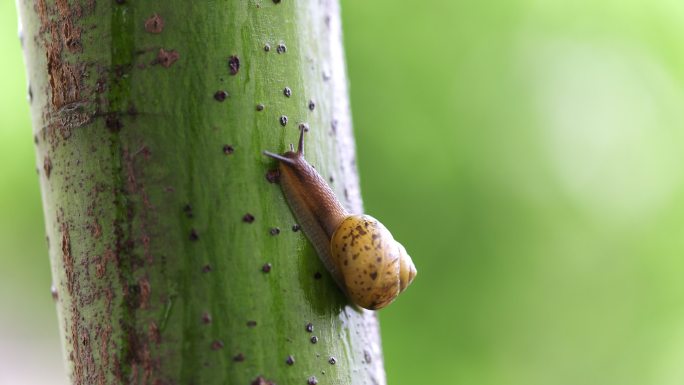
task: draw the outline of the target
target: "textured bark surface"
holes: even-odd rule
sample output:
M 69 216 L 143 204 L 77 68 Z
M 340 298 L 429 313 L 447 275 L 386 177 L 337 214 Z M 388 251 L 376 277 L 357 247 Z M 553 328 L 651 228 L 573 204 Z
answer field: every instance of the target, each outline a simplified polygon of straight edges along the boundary
M 348 104 L 338 5 L 335 0 L 236 1 L 18 0 L 29 83 L 29 93 L 58 314 L 69 375 L 74 384 L 134 383 L 144 384 L 305 384 L 315 378 L 319 384 L 385 384 L 376 314 L 351 307 L 334 284 L 301 231 L 292 230 L 295 224 L 272 172 L 276 163 L 261 155 L 262 149 L 281 152 L 297 138 L 299 124 L 308 124 L 307 159 L 321 172 L 350 211 L 361 212 Z

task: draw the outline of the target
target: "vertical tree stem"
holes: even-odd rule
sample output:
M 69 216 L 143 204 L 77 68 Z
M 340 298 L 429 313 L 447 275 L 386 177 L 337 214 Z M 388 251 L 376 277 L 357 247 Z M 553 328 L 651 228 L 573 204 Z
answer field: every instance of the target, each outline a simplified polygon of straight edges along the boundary
M 337 0 L 157 1 L 111 0 L 18 0 L 29 82 L 29 92 L 56 300 L 68 373 L 74 384 L 134 383 L 145 384 L 305 384 L 315 375 L 319 384 L 385 384 L 376 314 L 351 307 L 335 285 L 301 231 L 293 231 L 294 221 L 271 171 L 276 164 L 260 154 L 263 149 L 280 152 L 297 137 L 299 124 L 308 124 L 307 155 L 351 211 L 361 212 L 349 111 Z

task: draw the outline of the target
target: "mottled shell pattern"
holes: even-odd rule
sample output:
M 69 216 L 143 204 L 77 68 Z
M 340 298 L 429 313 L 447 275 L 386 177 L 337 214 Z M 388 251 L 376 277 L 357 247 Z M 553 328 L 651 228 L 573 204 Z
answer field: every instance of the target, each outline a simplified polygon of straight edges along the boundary
M 345 218 L 334 233 L 331 240 L 331 252 L 333 260 L 338 264 L 338 270 L 348 296 L 358 305 L 367 309 L 376 310 L 387 306 L 403 291 L 409 286 L 416 274 L 416 269 L 411 259 L 402 245 L 396 241 L 386 227 L 373 217 L 366 215 L 350 215 Z

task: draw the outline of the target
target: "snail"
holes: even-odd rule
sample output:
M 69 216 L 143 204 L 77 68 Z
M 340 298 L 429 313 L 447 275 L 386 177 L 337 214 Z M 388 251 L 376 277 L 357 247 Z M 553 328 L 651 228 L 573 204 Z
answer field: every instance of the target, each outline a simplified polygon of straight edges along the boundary
M 291 143 L 290 150 L 281 155 L 264 151 L 263 154 L 279 161 L 280 183 L 288 204 L 308 239 L 312 243 L 320 258 L 338 285 L 353 303 L 370 310 L 380 309 L 388 305 L 411 284 L 417 273 L 415 266 L 404 248 L 378 220 L 368 215 L 348 213 L 319 173 L 304 159 L 303 145 L 305 128 L 302 126 L 297 151 Z

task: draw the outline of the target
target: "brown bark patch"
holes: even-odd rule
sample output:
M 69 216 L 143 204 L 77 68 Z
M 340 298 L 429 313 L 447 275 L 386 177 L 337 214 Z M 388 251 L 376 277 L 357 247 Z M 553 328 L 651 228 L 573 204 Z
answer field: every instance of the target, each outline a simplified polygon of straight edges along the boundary
M 109 364 L 110 340 L 111 342 L 112 329 L 111 325 L 107 325 L 102 328 L 97 330 L 100 337 L 100 345 L 99 354 L 101 361 L 101 365 L 99 365 L 99 370 L 98 379 L 99 383 L 104 384 L 105 382 L 105 375 L 104 371 L 106 367 L 107 369 Z
M 68 139 L 71 134 L 71 129 L 85 125 L 91 122 L 93 113 L 87 110 L 87 101 L 83 98 L 90 93 L 85 89 L 87 76 L 88 64 L 79 57 L 78 53 L 82 52 L 82 29 L 81 22 L 85 11 L 91 14 L 94 6 L 92 0 L 85 3 L 65 0 L 57 0 L 50 2 L 39 0 L 33 5 L 41 25 L 34 40 L 44 49 L 46 59 L 47 85 L 45 89 L 36 91 L 48 95 L 48 103 L 43 109 L 43 117 L 45 124 L 43 131 L 43 136 L 50 135 L 50 143 L 54 146 L 58 139 L 57 134 L 61 135 L 61 139 Z
M 51 101 L 54 108 L 58 109 L 79 100 L 80 90 L 81 85 L 79 80 L 80 72 L 74 65 L 63 62 L 61 56 L 61 48 L 59 42 L 52 42 L 47 48 L 47 63 L 49 78 L 49 82 L 51 94 Z
M 82 17 L 82 11 L 79 5 L 70 6 L 67 0 L 59 0 L 55 1 L 56 12 L 50 10 L 44 0 L 40 0 L 36 6 L 41 22 L 41 32 L 49 32 L 44 41 L 46 48 L 47 63 L 52 106 L 58 109 L 79 100 L 81 91 L 81 81 L 84 71 L 81 65 L 68 63 L 62 56 L 62 51 L 65 46 L 70 53 L 77 53 L 82 51 L 81 34 L 81 29 L 74 24 Z M 54 13 L 56 17 L 50 17 Z
M 164 21 L 162 17 L 155 13 L 150 17 L 146 20 L 144 25 L 145 29 L 148 33 L 157 34 L 162 33 L 164 26 Z
M 141 309 L 149 309 L 149 303 L 151 291 L 151 287 L 148 278 L 143 278 L 138 281 L 138 283 L 140 290 L 140 303 L 139 305 Z
M 72 252 L 71 241 L 69 226 L 63 218 L 63 214 L 59 212 L 58 217 L 61 222 L 61 227 L 62 237 L 61 241 L 62 261 L 66 277 L 66 285 L 67 291 L 71 300 L 70 313 L 68 338 L 73 348 L 69 358 L 73 363 L 73 377 L 74 383 L 79 384 L 85 383 L 85 374 L 87 371 L 84 366 L 91 364 L 92 356 L 87 355 L 88 351 L 87 346 L 81 346 L 89 344 L 89 337 L 86 330 L 81 325 L 81 318 L 78 303 L 79 296 L 74 259 Z
M 166 50 L 160 47 L 156 60 L 151 64 L 159 64 L 163 67 L 168 68 L 176 62 L 179 58 L 179 53 L 175 50 Z

